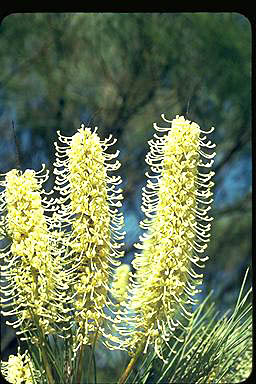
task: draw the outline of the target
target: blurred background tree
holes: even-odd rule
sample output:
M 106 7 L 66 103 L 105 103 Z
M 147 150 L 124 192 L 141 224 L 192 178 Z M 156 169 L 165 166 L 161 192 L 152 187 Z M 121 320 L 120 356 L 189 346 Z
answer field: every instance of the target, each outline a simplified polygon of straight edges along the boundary
M 125 261 L 130 262 L 133 257 L 133 243 L 141 232 L 138 225 L 141 218 L 141 189 L 145 182 L 144 174 L 147 169 L 144 157 L 149 148 L 147 142 L 153 135 L 152 122 L 160 122 L 160 114 L 165 113 L 168 118 L 183 114 L 206 130 L 214 125 L 213 141 L 217 143 L 215 202 L 213 208 L 214 221 L 210 246 L 208 252 L 210 258 L 205 269 L 205 280 L 202 295 L 214 287 L 220 310 L 233 304 L 246 268 L 251 262 L 251 34 L 250 23 L 246 17 L 237 13 L 34 13 L 10 15 L 3 20 L 0 29 L 0 173 L 17 167 L 12 121 L 15 125 L 22 169 L 31 168 L 38 170 L 43 162 L 51 171 L 54 158 L 54 144 L 57 129 L 70 136 L 79 128 L 81 121 L 91 126 L 99 125 L 99 134 L 103 138 L 112 133 L 118 140 L 115 149 L 120 149 L 121 171 L 125 199 L 123 209 L 127 234 Z M 3 325 L 1 351 L 4 360 L 15 345 L 14 332 Z M 48 184 L 50 189 L 53 181 L 52 177 Z

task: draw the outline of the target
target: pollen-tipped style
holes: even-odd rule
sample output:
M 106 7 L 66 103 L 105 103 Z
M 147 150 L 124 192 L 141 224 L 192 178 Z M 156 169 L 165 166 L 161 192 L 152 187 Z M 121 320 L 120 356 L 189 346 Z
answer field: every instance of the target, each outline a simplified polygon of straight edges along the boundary
M 78 132 L 71 137 L 65 137 L 58 132 L 60 142 L 65 146 L 55 145 L 57 150 L 55 167 L 56 181 L 56 188 L 62 196 L 59 201 L 60 205 L 59 218 L 63 228 L 70 229 L 66 233 L 67 258 L 72 284 L 72 289 L 74 296 L 74 321 L 79 325 L 76 338 L 77 349 L 81 344 L 91 344 L 96 333 L 106 338 L 112 337 L 106 334 L 106 319 L 111 320 L 107 313 L 112 304 L 109 297 L 109 283 L 114 267 L 121 263 L 116 259 L 123 255 L 122 244 L 118 241 L 123 239 L 125 233 L 120 231 L 123 225 L 123 217 L 117 208 L 121 207 L 122 191 L 118 186 L 122 181 L 119 176 L 109 176 L 109 172 L 117 170 L 120 166 L 119 161 L 111 162 L 120 153 L 109 154 L 105 152 L 107 148 L 114 144 L 116 140 L 110 143 L 112 136 L 102 142 L 96 132 L 96 127 L 94 131 L 82 124 Z
M 178 324 L 182 326 L 181 322 L 174 316 L 177 312 L 188 318 L 190 314 L 185 305 L 189 303 L 194 303 L 193 296 L 197 291 L 196 287 L 201 281 L 202 275 L 195 272 L 194 267 L 202 268 L 207 257 L 200 256 L 205 250 L 209 241 L 210 222 L 212 218 L 207 215 L 210 208 L 213 182 L 210 181 L 215 172 L 209 171 L 216 153 L 210 153 L 215 145 L 206 140 L 206 136 L 197 123 L 188 121 L 182 116 L 178 116 L 170 122 L 162 115 L 163 120 L 171 125 L 170 127 L 160 127 L 154 124 L 156 130 L 165 134 L 161 136 L 154 134 L 155 140 L 149 140 L 150 150 L 145 161 L 150 165 L 152 173 L 146 173 L 148 180 L 142 194 L 142 209 L 145 213 L 146 217 L 140 226 L 148 231 L 140 238 L 141 242 L 135 245 L 141 252 L 135 254 L 133 265 L 136 271 L 132 282 L 131 297 L 127 308 L 137 315 L 130 320 L 134 325 L 131 330 L 123 329 L 121 333 L 128 336 L 125 347 L 135 352 L 142 344 L 145 354 L 149 345 L 154 345 L 156 354 L 162 358 L 161 348 L 164 342 L 174 336 L 174 330 Z M 204 162 L 202 158 L 206 158 L 210 162 Z M 200 168 L 207 171 L 199 172 Z
M 64 317 L 65 311 L 64 304 L 66 300 L 65 290 L 68 286 L 62 272 L 61 262 L 56 244 L 57 236 L 49 230 L 51 226 L 45 213 L 52 203 L 42 199 L 42 184 L 48 179 L 48 174 L 37 173 L 32 170 L 26 170 L 23 174 L 20 170 L 13 169 L 4 175 L 4 180 L 0 183 L 4 188 L 0 194 L 1 224 L 1 238 L 5 239 L 6 245 L 1 251 L 4 263 L 1 267 L 1 276 L 2 280 L 1 291 L 4 295 L 1 297 L 2 315 L 17 315 L 17 321 L 7 323 L 15 328 L 20 327 L 19 333 L 30 332 L 39 327 L 43 334 L 56 333 L 56 325 L 65 321 Z

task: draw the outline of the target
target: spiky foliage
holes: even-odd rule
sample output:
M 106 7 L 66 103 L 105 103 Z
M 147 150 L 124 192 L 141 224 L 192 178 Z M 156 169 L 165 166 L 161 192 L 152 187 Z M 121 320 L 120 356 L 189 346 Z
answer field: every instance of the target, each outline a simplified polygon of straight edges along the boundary
M 154 382 L 155 384 L 190 383 L 202 384 L 237 383 L 248 378 L 250 376 L 252 368 L 252 310 L 251 299 L 252 288 L 245 292 L 245 287 L 248 271 L 247 269 L 234 310 L 229 309 L 225 314 L 220 314 L 216 305 L 213 300 L 213 291 L 208 295 L 201 304 L 197 306 L 187 324 L 187 329 L 182 329 L 176 330 L 177 335 L 185 340 L 182 344 L 173 339 L 165 346 L 163 352 L 168 364 L 163 364 L 154 351 L 149 352 L 138 368 L 136 375 L 131 375 L 129 381 L 130 384 L 139 382 L 143 384 Z M 172 353 L 174 349 L 177 353 Z

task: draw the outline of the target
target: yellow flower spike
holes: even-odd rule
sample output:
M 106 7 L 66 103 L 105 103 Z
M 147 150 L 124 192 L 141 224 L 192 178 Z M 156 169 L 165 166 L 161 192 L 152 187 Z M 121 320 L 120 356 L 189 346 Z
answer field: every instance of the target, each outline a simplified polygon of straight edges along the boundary
M 40 371 L 36 370 L 32 361 L 27 351 L 22 355 L 19 350 L 17 355 L 10 355 L 7 362 L 1 361 L 1 371 L 6 380 L 10 383 L 17 384 L 32 384 L 40 382 Z
M 116 269 L 112 285 L 112 291 L 111 291 L 113 296 L 117 301 L 117 302 L 122 304 L 122 303 L 126 301 L 128 297 L 128 286 L 129 278 L 130 266 L 127 264 L 122 264 Z
M 56 143 L 56 160 L 55 164 L 56 184 L 55 189 L 59 190 L 62 196 L 59 200 L 60 206 L 59 215 L 63 228 L 68 227 L 72 232 L 67 232 L 65 241 L 69 251 L 67 258 L 72 272 L 73 284 L 73 289 L 75 296 L 75 310 L 74 321 L 79 325 L 77 339 L 80 344 L 92 344 L 95 335 L 103 335 L 103 340 L 111 338 L 111 334 L 106 334 L 104 328 L 105 319 L 111 320 L 105 312 L 113 306 L 108 295 L 110 289 L 108 284 L 115 266 L 119 266 L 121 262 L 116 259 L 124 255 L 120 249 L 123 244 L 118 241 L 123 239 L 124 233 L 120 232 L 123 225 L 123 215 L 117 210 L 121 206 L 122 190 L 117 187 L 121 182 L 121 177 L 111 176 L 107 173 L 117 170 L 121 166 L 118 160 L 113 163 L 109 162 L 118 156 L 119 150 L 114 154 L 109 154 L 104 151 L 116 141 L 110 143 L 111 137 L 101 141 L 95 130 L 93 131 L 82 124 L 80 129 L 71 137 L 65 137 L 58 132 L 59 140 L 65 146 L 60 146 Z
M 143 344 L 145 354 L 149 345 L 153 345 L 158 356 L 163 359 L 161 351 L 162 342 L 174 337 L 173 332 L 177 326 L 182 324 L 175 319 L 175 313 L 181 313 L 185 318 L 191 315 L 187 309 L 186 304 L 195 302 L 192 297 L 197 292 L 196 285 L 201 283 L 202 275 L 198 275 L 193 269 L 193 265 L 202 268 L 207 257 L 198 256 L 205 251 L 209 237 L 210 223 L 212 219 L 207 215 L 210 207 L 213 183 L 211 179 L 214 173 L 207 170 L 212 164 L 215 153 L 208 153 L 215 146 L 210 141 L 206 142 L 206 136 L 201 137 L 200 133 L 204 133 L 196 123 L 188 121 L 182 116 L 178 116 L 172 121 L 167 120 L 162 114 L 163 121 L 171 123 L 171 127 L 163 128 L 154 124 L 155 129 L 166 134 L 160 137 L 154 133 L 155 140 L 149 140 L 150 150 L 145 161 L 150 165 L 152 174 L 146 173 L 148 180 L 142 194 L 142 209 L 145 213 L 146 217 L 141 226 L 149 231 L 140 238 L 141 242 L 134 245 L 143 252 L 136 253 L 133 265 L 136 271 L 132 283 L 131 298 L 128 304 L 128 310 L 134 311 L 136 315 L 130 322 L 134 324 L 129 336 L 127 331 L 120 332 L 130 337 L 122 344 L 134 354 Z M 199 172 L 199 167 L 203 167 L 207 172 Z M 203 151 L 202 147 L 206 147 L 207 153 Z M 202 157 L 206 158 L 209 162 L 204 162 Z
M 43 194 L 42 185 L 47 180 L 48 174 L 43 175 L 32 170 L 27 170 L 23 173 L 14 169 L 4 175 L 5 179 L 0 183 L 4 188 L 0 196 L 2 220 L 2 227 L 6 228 L 2 233 L 2 238 L 9 239 L 9 244 L 1 251 L 4 262 L 0 269 L 4 284 L 0 287 L 4 297 L 1 298 L 2 315 L 17 315 L 17 321 L 6 323 L 16 328 L 20 328 L 19 334 L 36 329 L 36 322 L 43 334 L 56 333 L 56 323 L 65 321 L 65 312 L 64 305 L 66 301 L 64 290 L 68 287 L 66 283 L 66 277 L 61 268 L 61 262 L 54 232 L 50 232 L 49 228 L 52 224 L 51 218 L 45 216 L 45 211 L 49 210 L 51 203 L 43 202 L 41 194 Z

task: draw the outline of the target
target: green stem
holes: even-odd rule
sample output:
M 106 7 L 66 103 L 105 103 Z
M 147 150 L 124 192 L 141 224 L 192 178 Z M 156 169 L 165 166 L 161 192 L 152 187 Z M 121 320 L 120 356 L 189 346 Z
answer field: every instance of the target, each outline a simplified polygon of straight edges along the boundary
M 39 325 L 39 319 L 38 315 L 33 313 L 33 312 L 29 307 L 30 316 L 31 314 L 31 319 L 33 319 L 36 326 L 38 332 L 39 342 L 39 351 L 41 352 L 43 363 L 46 373 L 48 381 L 49 384 L 55 384 L 54 378 L 53 378 L 50 364 L 49 363 L 46 350 L 44 346 L 44 337 L 41 329 Z
M 130 361 L 128 365 L 120 378 L 118 382 L 118 384 L 124 384 L 126 381 L 129 375 L 137 361 L 144 347 L 144 342 L 137 350 L 137 351 L 133 357 Z
M 43 346 L 41 348 L 42 357 L 46 372 L 46 373 L 48 380 L 49 384 L 55 384 L 52 374 L 50 366 L 48 360 L 47 355 Z
M 55 384 L 54 378 L 53 378 L 50 364 L 49 363 L 46 350 L 44 344 L 44 337 L 41 329 L 39 326 L 39 317 L 31 311 L 31 315 L 32 319 L 34 316 L 34 321 L 38 331 L 39 341 L 39 350 L 41 351 L 43 363 L 44 365 L 48 381 L 49 384 Z
M 92 360 L 94 360 L 94 381 L 96 382 L 95 376 L 96 378 L 95 369 L 95 361 L 94 352 L 96 343 L 98 336 L 99 327 L 98 326 L 94 337 L 92 348 L 92 349 L 89 362 L 88 369 L 88 383 L 89 381 L 89 377 L 91 368 Z
M 83 355 L 85 347 L 84 343 L 83 345 L 82 343 L 79 356 L 78 371 L 77 380 L 77 384 L 81 384 L 82 373 L 83 367 Z

